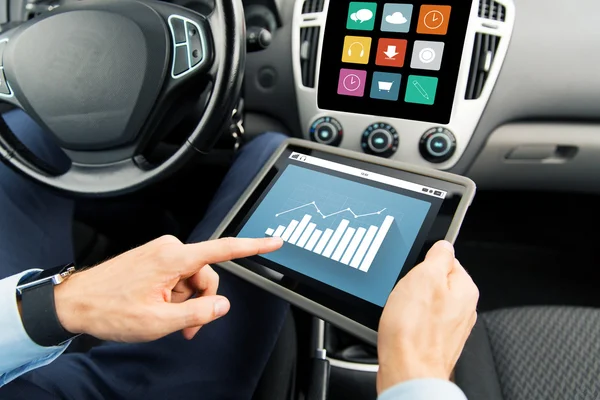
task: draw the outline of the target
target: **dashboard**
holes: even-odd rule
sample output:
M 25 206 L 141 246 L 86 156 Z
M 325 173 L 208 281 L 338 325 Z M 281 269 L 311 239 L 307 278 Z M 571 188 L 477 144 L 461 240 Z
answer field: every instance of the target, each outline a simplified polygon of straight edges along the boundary
M 490 10 L 480 9 L 479 1 L 459 1 L 443 0 L 438 6 L 421 0 L 404 3 L 325 1 L 322 12 L 303 13 L 302 2 L 297 2 L 293 22 L 293 45 L 300 46 L 295 53 L 294 71 L 300 120 L 305 138 L 424 166 L 448 169 L 457 163 L 470 139 L 486 105 L 508 47 L 514 19 L 513 3 L 493 1 Z M 367 21 L 350 25 L 352 12 L 369 11 L 369 4 L 374 6 L 372 31 L 364 31 Z M 316 69 L 314 82 L 303 78 L 312 73 L 302 60 L 310 57 L 302 46 L 316 46 Z M 362 79 L 365 87 L 350 93 L 345 85 Z M 385 21 L 395 15 L 400 16 L 407 22 L 395 25 Z M 369 89 L 368 97 L 347 96 Z M 389 61 L 386 53 L 391 46 L 397 54 Z M 311 30 L 319 41 L 303 39 Z M 386 90 L 390 83 L 402 92 Z M 338 76 L 334 73 L 342 67 L 337 93 Z M 366 32 L 377 35 L 372 37 L 354 32 Z M 339 61 L 342 42 L 344 47 L 343 58 Z
M 337 44 L 330 48 L 327 14 L 331 6 L 328 0 L 274 1 L 272 10 L 278 15 L 281 24 L 274 33 L 271 46 L 264 51 L 248 54 L 245 93 L 247 114 L 246 127 L 250 134 L 268 130 L 283 131 L 293 136 L 323 142 L 360 152 L 379 152 L 380 156 L 467 175 L 483 189 L 600 192 L 600 165 L 597 161 L 600 156 L 600 77 L 595 70 L 600 56 L 588 50 L 598 46 L 600 38 L 596 15 L 600 14 L 600 3 L 590 0 L 548 2 L 541 0 L 474 0 L 471 5 L 462 51 L 453 50 L 460 58 L 449 120 L 442 114 L 419 116 L 419 112 L 395 115 L 374 104 L 344 106 L 343 101 L 320 101 L 323 70 L 328 70 L 329 95 L 338 96 L 339 71 L 343 68 L 367 71 L 367 81 L 363 97 L 369 102 L 374 71 L 402 75 L 397 104 L 405 106 L 407 76 L 418 75 L 442 78 L 452 66 L 445 57 L 449 54 L 446 47 L 440 71 L 411 69 L 416 41 L 442 42 L 446 45 L 448 35 L 429 36 L 417 33 L 422 1 L 402 1 L 414 6 L 409 32 L 388 33 L 380 30 L 385 2 L 369 1 L 380 6 L 374 14 L 374 31 L 347 30 L 349 8 L 339 11 Z M 403 66 L 396 71 L 391 67 L 377 65 L 376 53 L 381 38 L 408 41 Z M 343 63 L 342 56 L 345 36 L 370 37 L 372 42 L 368 64 Z M 447 0 L 426 3 L 452 7 L 448 28 L 453 29 L 455 1 Z M 365 134 L 370 137 L 373 148 L 363 146 Z M 563 21 L 562 29 L 555 29 L 557 20 Z M 330 64 L 329 69 L 322 67 L 324 58 Z M 342 7 L 349 7 L 349 1 L 340 1 Z M 257 1 L 246 0 L 247 5 Z
M 250 136 L 267 131 L 278 131 L 293 136 L 465 175 L 472 177 L 480 189 L 564 191 L 600 193 L 600 76 L 597 72 L 600 55 L 593 51 L 600 43 L 599 15 L 600 3 L 594 0 L 560 1 L 550 2 L 539 0 L 401 1 L 402 8 L 385 15 L 385 0 L 351 1 L 347 0 L 243 0 L 248 28 L 259 25 L 268 29 L 272 35 L 270 47 L 248 54 L 244 87 L 246 133 Z M 8 30 L 12 21 L 25 20 L 70 0 L 40 0 L 32 3 L 21 0 L 9 0 L 0 7 L 0 25 Z M 362 98 L 337 94 L 341 69 L 363 70 L 367 75 Z M 421 92 L 410 75 L 439 79 L 432 105 L 407 102 L 408 88 L 418 97 Z M 431 35 L 419 31 L 419 25 L 434 24 L 447 16 L 448 6 L 450 12 L 445 34 Z M 204 12 L 211 10 L 213 0 L 173 0 L 178 4 Z M 397 29 L 384 30 L 383 20 L 397 12 L 408 20 Z M 344 49 L 346 36 L 372 40 L 368 57 L 354 40 Z M 349 57 L 368 58 L 367 65 L 343 60 L 342 55 L 349 53 Z M 371 96 L 376 73 L 390 74 L 376 81 L 378 91 Z M 371 30 L 352 29 L 351 23 L 373 25 Z M 421 7 L 430 5 L 443 7 L 421 15 Z M 413 68 L 413 60 L 422 64 L 421 55 L 430 69 Z M 350 13 L 350 3 L 372 3 L 366 7 L 361 6 Z M 364 18 L 374 2 L 373 20 Z M 330 25 L 327 17 L 330 10 L 336 14 Z M 416 81 L 429 97 L 428 86 Z M 388 61 L 380 59 L 384 53 L 393 54 Z M 468 18 L 460 17 L 470 3 Z
M 439 169 L 450 169 L 459 161 L 469 142 L 481 117 L 496 81 L 509 45 L 515 16 L 514 5 L 510 0 L 488 2 L 445 0 L 436 5 L 424 0 L 389 3 L 383 0 L 366 2 L 318 0 L 296 1 L 291 11 L 291 65 L 301 137 L 322 143 Z

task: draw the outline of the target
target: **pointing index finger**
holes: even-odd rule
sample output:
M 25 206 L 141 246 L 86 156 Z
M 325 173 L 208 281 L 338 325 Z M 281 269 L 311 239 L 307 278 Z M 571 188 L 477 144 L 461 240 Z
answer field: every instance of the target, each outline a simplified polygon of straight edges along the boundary
M 207 264 L 211 264 L 272 252 L 279 249 L 284 244 L 281 238 L 271 238 L 248 239 L 250 238 L 225 238 L 193 244 L 189 244 L 185 246 L 186 258 L 190 260 L 189 267 L 193 270 L 198 269 Z

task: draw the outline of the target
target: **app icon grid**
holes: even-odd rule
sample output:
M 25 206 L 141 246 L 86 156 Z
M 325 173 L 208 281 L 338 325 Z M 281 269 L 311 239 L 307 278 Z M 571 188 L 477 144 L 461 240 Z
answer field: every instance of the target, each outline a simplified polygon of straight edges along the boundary
M 452 7 L 447 5 L 425 5 L 418 7 L 408 3 L 385 3 L 379 11 L 381 5 L 375 2 L 350 2 L 346 22 L 347 34 L 344 39 L 342 62 L 350 67 L 341 69 L 338 84 L 338 95 L 361 97 L 368 96 L 373 99 L 392 101 L 403 101 L 410 103 L 434 106 L 440 78 L 421 75 L 403 75 L 402 70 L 409 67 L 415 71 L 421 70 L 425 73 L 434 73 L 442 70 L 445 47 L 443 36 L 447 34 L 450 21 Z M 420 35 L 439 35 L 441 40 L 431 40 L 427 37 L 410 42 L 402 35 L 413 31 Z M 372 73 L 362 69 L 352 69 L 351 64 L 361 64 L 366 66 L 372 63 L 380 67 L 385 67 L 388 72 L 374 70 Z M 381 38 L 371 38 L 372 33 L 377 30 L 381 32 Z M 399 97 L 402 90 L 405 97 Z M 398 73 L 390 71 L 398 68 Z M 376 51 L 375 57 L 370 53 Z M 412 47 L 412 53 L 407 52 Z

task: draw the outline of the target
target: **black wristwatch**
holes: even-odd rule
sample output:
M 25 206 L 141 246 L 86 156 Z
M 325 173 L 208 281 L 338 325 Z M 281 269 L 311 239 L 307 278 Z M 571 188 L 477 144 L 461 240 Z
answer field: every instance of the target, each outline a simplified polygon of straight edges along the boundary
M 60 345 L 76 336 L 64 329 L 59 320 L 56 312 L 54 294 L 54 287 L 62 283 L 75 272 L 75 268 L 73 264 L 58 267 L 42 271 L 36 274 L 29 276 L 20 282 L 16 289 L 17 299 L 21 299 L 21 317 L 24 329 L 33 342 L 41 346 L 47 347 Z

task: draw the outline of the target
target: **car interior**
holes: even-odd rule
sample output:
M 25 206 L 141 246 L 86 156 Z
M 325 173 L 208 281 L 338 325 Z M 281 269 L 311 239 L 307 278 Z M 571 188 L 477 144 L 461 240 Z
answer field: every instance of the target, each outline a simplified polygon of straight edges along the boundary
M 337 17 L 336 0 L 175 0 L 168 2 L 123 0 L 3 0 L 0 4 L 0 52 L 4 52 L 0 80 L 1 112 L 19 107 L 46 126 L 74 164 L 66 171 L 49 171 L 41 158 L 27 152 L 6 130 L 0 134 L 0 155 L 5 163 L 26 176 L 76 199 L 73 233 L 76 265 L 91 266 L 167 233 L 185 240 L 202 216 L 240 148 L 264 132 L 279 132 L 292 137 L 467 176 L 477 183 L 478 191 L 456 241 L 456 255 L 480 289 L 479 320 L 452 377 L 470 399 L 598 399 L 600 395 L 600 310 L 595 228 L 599 225 L 600 163 L 600 77 L 597 73 L 600 3 L 590 0 L 474 0 L 465 15 L 460 46 L 446 46 L 445 56 L 455 58 L 455 92 L 447 107 L 411 120 L 411 112 L 396 118 L 386 109 L 361 108 L 350 100 L 322 97 L 331 83 L 321 77 L 339 65 L 331 62 L 328 22 Z M 305 312 L 293 307 L 253 399 L 376 399 L 377 348 Z M 80 352 L 99 344 L 95 338 L 81 336 L 67 351 Z M 107 44 L 108 74 L 97 69 L 98 49 Z M 435 54 L 430 47 L 417 55 L 427 65 Z M 379 81 L 379 95 L 388 96 L 391 83 Z M 413 83 L 424 99 L 427 80 Z M 37 29 L 18 31 L 26 23 Z M 423 3 L 456 4 L 448 0 Z M 123 33 L 116 41 L 111 32 Z M 77 79 L 88 73 L 85 83 Z

